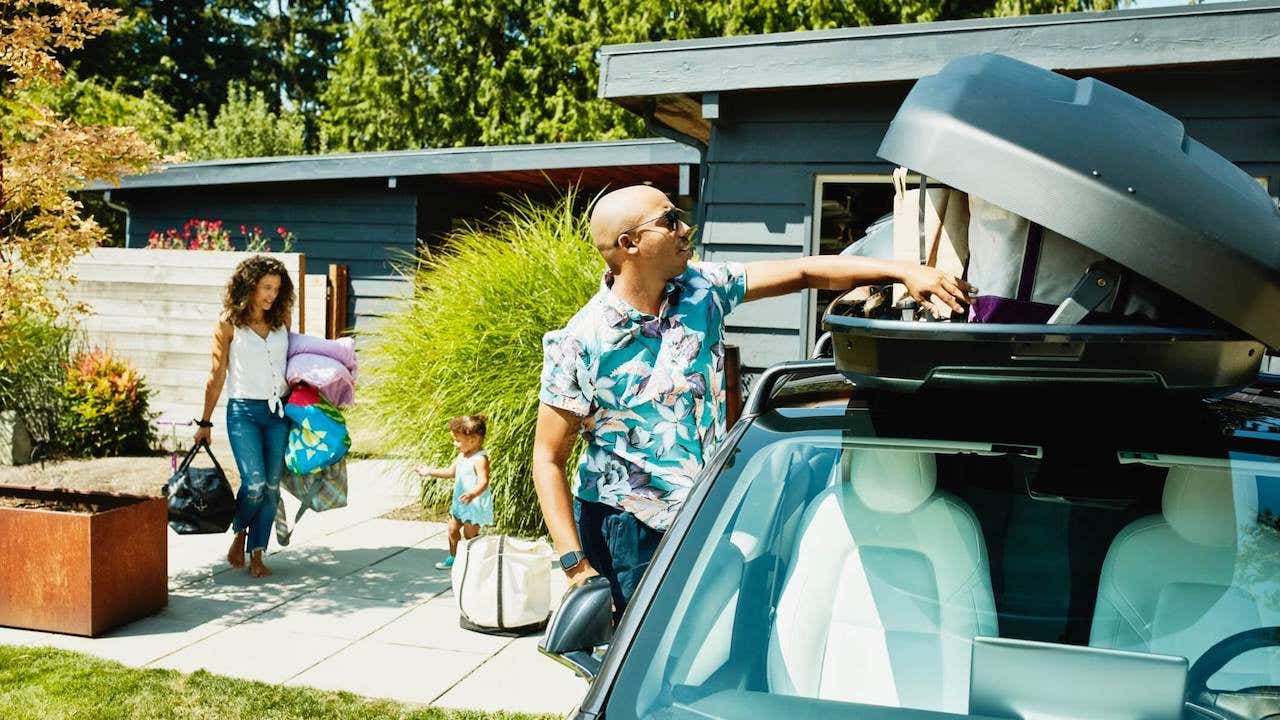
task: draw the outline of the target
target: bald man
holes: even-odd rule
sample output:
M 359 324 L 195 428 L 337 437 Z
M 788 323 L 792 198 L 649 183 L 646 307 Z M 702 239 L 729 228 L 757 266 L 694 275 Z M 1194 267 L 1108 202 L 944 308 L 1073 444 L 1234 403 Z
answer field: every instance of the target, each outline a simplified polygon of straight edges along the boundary
M 563 328 L 546 334 L 532 474 L 543 513 L 562 566 L 574 585 L 602 573 L 612 584 L 616 617 L 620 616 L 664 533 L 681 507 L 706 459 L 725 434 L 724 318 L 740 303 L 812 288 L 845 289 L 874 283 L 901 282 L 916 301 L 943 301 L 959 313 L 968 285 L 934 268 L 885 259 L 828 256 L 747 263 L 692 263 L 692 232 L 665 194 L 648 186 L 632 186 L 601 196 L 591 212 L 590 231 L 607 267 L 599 292 Z M 579 433 L 586 443 L 571 497 L 564 468 Z

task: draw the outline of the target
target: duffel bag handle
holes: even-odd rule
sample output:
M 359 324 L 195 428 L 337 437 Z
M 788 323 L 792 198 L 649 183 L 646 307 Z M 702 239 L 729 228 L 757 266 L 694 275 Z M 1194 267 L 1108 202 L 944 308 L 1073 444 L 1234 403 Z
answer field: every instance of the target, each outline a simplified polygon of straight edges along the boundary
M 214 466 L 225 477 L 225 473 L 211 450 L 209 443 L 202 441 L 191 447 L 185 455 L 182 461 L 176 470 L 174 475 L 182 474 L 186 471 L 200 450 L 204 449 Z M 164 487 L 168 488 L 168 482 Z
M 191 465 L 191 461 L 196 459 L 196 455 L 203 447 L 210 460 L 214 461 L 214 468 L 218 468 L 219 473 L 228 474 L 223 472 L 223 466 L 220 465 L 208 443 L 204 441 L 201 441 L 192 446 L 187 452 L 187 456 L 182 458 L 182 465 L 178 465 L 178 473 L 181 473 Z

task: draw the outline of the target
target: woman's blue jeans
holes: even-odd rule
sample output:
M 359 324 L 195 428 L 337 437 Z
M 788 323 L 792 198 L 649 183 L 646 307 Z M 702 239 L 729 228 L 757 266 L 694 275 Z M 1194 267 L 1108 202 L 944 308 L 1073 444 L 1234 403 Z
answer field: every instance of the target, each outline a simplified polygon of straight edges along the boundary
M 240 484 L 237 500 L 237 511 L 231 528 L 238 533 L 247 530 L 247 552 L 267 548 L 279 498 L 279 486 L 285 467 L 284 460 L 289 428 L 287 419 L 270 411 L 267 401 L 232 398 L 228 401 L 226 413 L 226 426 L 232 451 L 240 476 Z

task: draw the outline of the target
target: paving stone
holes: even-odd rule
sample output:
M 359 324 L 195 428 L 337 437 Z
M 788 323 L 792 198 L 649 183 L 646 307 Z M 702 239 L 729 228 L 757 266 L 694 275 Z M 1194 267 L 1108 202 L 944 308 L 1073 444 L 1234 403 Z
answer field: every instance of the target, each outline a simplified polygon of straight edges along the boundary
M 351 642 L 344 639 L 266 629 L 245 624 L 223 630 L 184 649 L 153 662 L 150 666 L 174 669 L 186 672 L 205 670 L 212 673 L 272 683 L 281 683 L 332 656 Z
M 370 697 L 386 698 L 413 703 L 429 703 L 486 660 L 486 655 L 381 643 L 364 639 L 290 680 L 288 684 L 335 690 L 343 690 Z
M 414 606 L 430 600 L 450 588 L 449 579 L 433 571 L 429 574 L 412 571 L 397 571 L 387 569 L 380 563 L 356 573 L 346 576 L 326 586 L 329 591 L 351 597 L 365 598 L 390 602 L 394 601 L 404 605 Z
M 460 628 L 458 608 L 451 597 L 431 601 L 411 610 L 373 635 L 370 639 L 383 643 L 411 645 L 420 647 L 492 654 L 500 650 L 511 642 L 511 638 L 489 635 Z
M 397 602 L 353 597 L 337 594 L 326 588 L 322 591 L 305 595 L 281 605 L 248 621 L 240 627 L 255 627 L 269 630 L 341 638 L 355 640 L 371 634 L 407 613 L 413 606 Z
M 461 681 L 432 704 L 440 707 L 474 709 L 488 712 L 511 711 L 534 713 L 565 713 L 577 706 L 585 695 L 588 688 L 587 682 L 565 667 L 538 652 L 537 647 L 538 637 L 527 637 L 515 640 Z

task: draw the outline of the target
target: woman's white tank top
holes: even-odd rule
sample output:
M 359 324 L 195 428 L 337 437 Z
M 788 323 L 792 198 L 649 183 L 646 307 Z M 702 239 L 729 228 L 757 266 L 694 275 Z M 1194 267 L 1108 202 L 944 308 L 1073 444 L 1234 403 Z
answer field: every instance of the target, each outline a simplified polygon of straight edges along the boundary
M 269 402 L 273 411 L 277 409 L 280 399 L 289 389 L 285 377 L 288 347 L 288 329 L 283 326 L 272 329 L 264 339 L 248 326 L 236 326 L 231 344 L 226 386 L 229 398 L 264 400 Z

